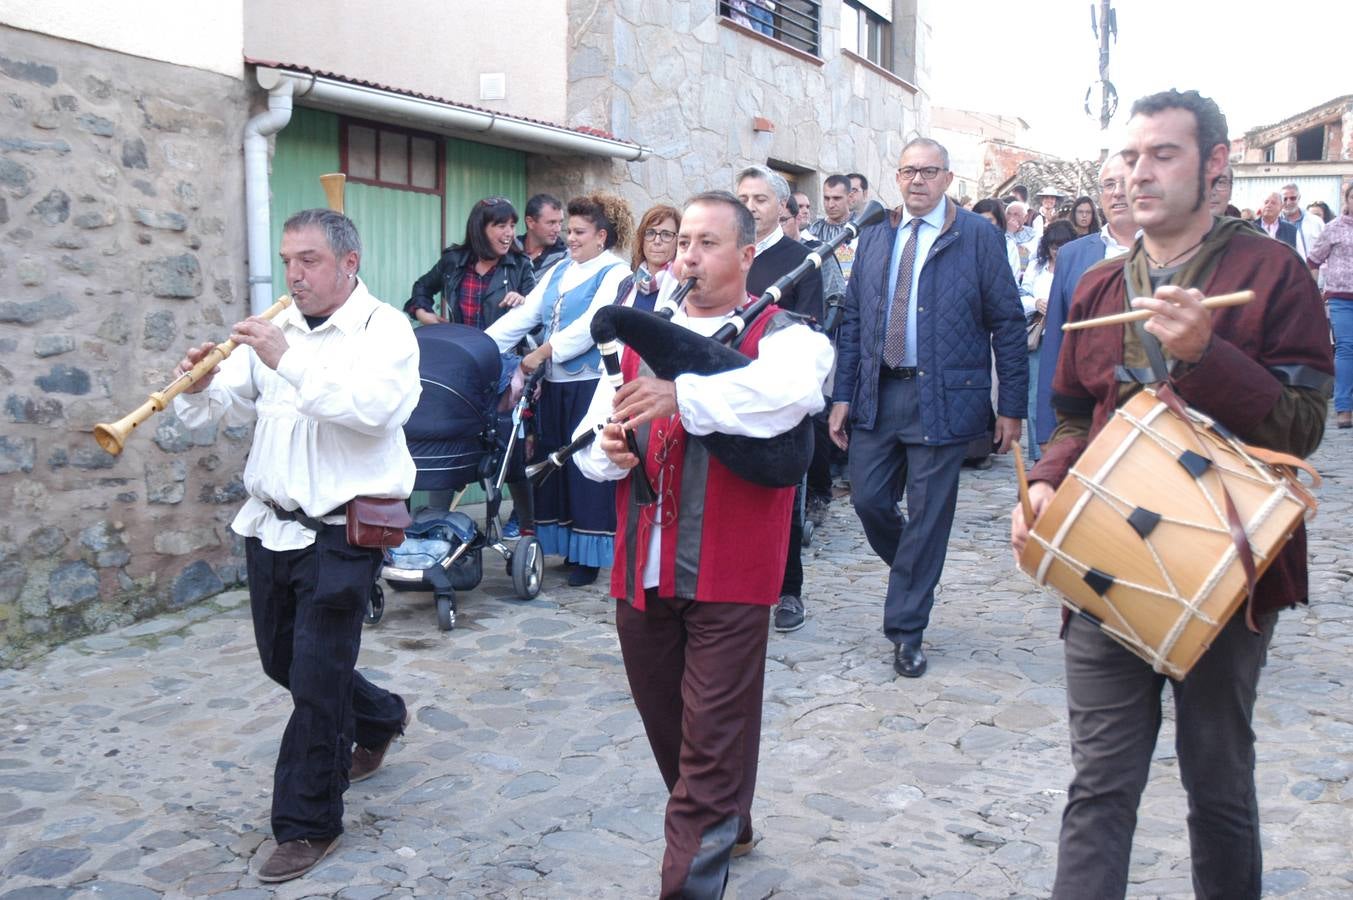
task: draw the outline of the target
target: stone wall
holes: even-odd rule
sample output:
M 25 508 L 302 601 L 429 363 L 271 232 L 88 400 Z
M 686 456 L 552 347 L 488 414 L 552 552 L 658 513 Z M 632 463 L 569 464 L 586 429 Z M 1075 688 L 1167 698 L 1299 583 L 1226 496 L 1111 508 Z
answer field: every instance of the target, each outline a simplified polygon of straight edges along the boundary
M 188 432 L 169 413 L 154 417 L 133 436 L 122 456 L 113 457 L 95 445 L 92 424 L 116 419 L 163 386 L 188 343 L 223 339 L 227 325 L 246 314 L 241 137 L 250 102 L 243 83 L 230 77 L 110 52 L 0 26 L 0 422 L 0 666 L 12 664 L 49 643 L 195 602 L 241 580 L 242 553 L 226 526 L 239 501 L 247 434 Z
M 822 61 L 814 62 L 722 23 L 708 0 L 570 0 L 568 125 L 598 127 L 655 149 L 652 158 L 638 162 L 531 157 L 527 174 L 532 190 L 549 190 L 565 198 L 598 186 L 610 187 L 629 199 L 636 216 L 655 202 L 679 202 L 701 189 L 732 189 L 734 173 L 748 164 L 773 161 L 808 170 L 799 185 L 816 196 L 822 177 L 835 172 L 858 171 L 868 175 L 885 204 L 901 201 L 892 176 L 902 145 L 924 127 L 923 95 L 840 53 L 839 4 L 822 5 Z M 774 132 L 753 131 L 753 118 L 769 119 Z M 918 28 L 914 15 L 898 27 Z

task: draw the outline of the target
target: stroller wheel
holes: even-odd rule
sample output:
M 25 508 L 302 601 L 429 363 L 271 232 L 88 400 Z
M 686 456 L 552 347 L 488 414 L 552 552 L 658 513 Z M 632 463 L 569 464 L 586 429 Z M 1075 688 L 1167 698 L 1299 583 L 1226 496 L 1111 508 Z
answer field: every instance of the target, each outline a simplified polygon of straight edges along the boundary
M 539 540 L 532 536 L 522 538 L 513 551 L 509 565 L 509 569 L 515 592 L 522 600 L 533 600 L 540 594 L 543 577 L 543 554 Z
M 438 622 L 441 631 L 451 631 L 455 628 L 456 615 L 454 604 L 454 596 L 440 593 L 435 596 Z
M 805 520 L 802 525 L 801 547 L 806 548 L 810 546 L 815 532 L 815 526 L 813 522 Z
M 378 583 L 374 583 L 368 602 L 367 611 L 364 617 L 364 622 L 368 625 L 376 625 L 381 621 L 385 608 L 385 601 L 383 587 Z

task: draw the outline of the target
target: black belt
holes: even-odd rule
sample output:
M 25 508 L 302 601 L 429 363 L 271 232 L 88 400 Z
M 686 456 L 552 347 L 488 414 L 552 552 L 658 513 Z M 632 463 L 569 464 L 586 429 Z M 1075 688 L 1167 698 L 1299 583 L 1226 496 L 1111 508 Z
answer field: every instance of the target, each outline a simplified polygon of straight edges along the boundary
M 917 367 L 900 367 L 894 368 L 884 365 L 880 365 L 880 374 L 882 378 L 902 380 L 912 380 L 916 378 L 918 370 Z
M 264 500 L 262 501 L 281 521 L 296 521 L 308 528 L 317 532 L 323 529 L 327 523 L 323 522 L 323 518 L 341 511 L 343 507 L 318 518 L 308 516 L 301 509 L 289 510 L 283 508 L 271 501 Z

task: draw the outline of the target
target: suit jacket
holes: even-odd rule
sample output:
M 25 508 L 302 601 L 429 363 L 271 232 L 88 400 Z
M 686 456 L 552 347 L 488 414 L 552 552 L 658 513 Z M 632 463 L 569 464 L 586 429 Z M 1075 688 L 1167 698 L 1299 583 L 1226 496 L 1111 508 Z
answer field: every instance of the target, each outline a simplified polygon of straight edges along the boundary
M 1279 217 L 1276 238 L 1296 250 L 1297 245 L 1297 226 Z M 1257 218 L 1251 221 L 1255 228 L 1266 237 L 1270 236 L 1264 228 L 1261 220 Z
M 1040 350 L 1035 414 L 1036 442 L 1042 444 L 1049 440 L 1055 427 L 1055 418 L 1051 404 L 1051 386 L 1063 337 L 1062 326 L 1066 321 L 1076 286 L 1085 272 L 1105 257 L 1106 248 L 1102 235 L 1096 232 L 1067 243 L 1058 251 L 1045 322 L 1043 341 Z
M 747 292 L 758 297 L 772 284 L 806 259 L 810 252 L 805 246 L 787 237 L 783 237 L 756 257 L 747 276 Z M 823 279 L 815 273 L 809 273 L 785 290 L 776 304 L 780 307 L 821 322 L 824 316 Z
M 948 202 L 943 229 L 930 250 L 919 277 L 916 329 L 921 422 L 926 445 L 963 443 L 984 434 L 989 424 L 992 356 L 999 381 L 997 413 L 1022 420 L 1027 412 L 1028 370 L 1024 312 L 1007 258 L 1004 236 L 981 217 Z M 838 363 L 832 400 L 851 403 L 850 418 L 858 427 L 875 428 L 887 311 L 892 299 L 888 286 L 889 268 L 902 214 L 894 209 L 888 220 L 862 230 L 846 295 L 845 311 L 838 340 Z

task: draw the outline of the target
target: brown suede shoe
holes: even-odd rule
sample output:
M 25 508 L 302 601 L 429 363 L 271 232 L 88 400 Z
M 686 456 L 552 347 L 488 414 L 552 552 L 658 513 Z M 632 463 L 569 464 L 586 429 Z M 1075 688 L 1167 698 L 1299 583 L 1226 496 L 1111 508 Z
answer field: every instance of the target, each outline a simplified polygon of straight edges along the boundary
M 354 748 L 349 774 L 350 784 L 365 780 L 375 775 L 383 763 L 384 756 L 395 739 L 401 735 L 402 731 L 391 735 L 383 744 L 376 748 L 367 749 L 359 745 Z M 406 706 L 406 712 L 401 728 L 406 730 L 411 722 L 412 712 Z
M 261 882 L 270 883 L 283 882 L 302 876 L 311 870 L 337 847 L 341 834 L 328 839 L 304 839 L 289 841 L 279 844 L 273 853 L 260 869 L 257 877 Z
M 754 832 L 750 840 L 743 842 L 739 842 L 735 843 L 730 854 L 731 858 L 739 858 L 750 854 L 761 840 L 762 834 Z

